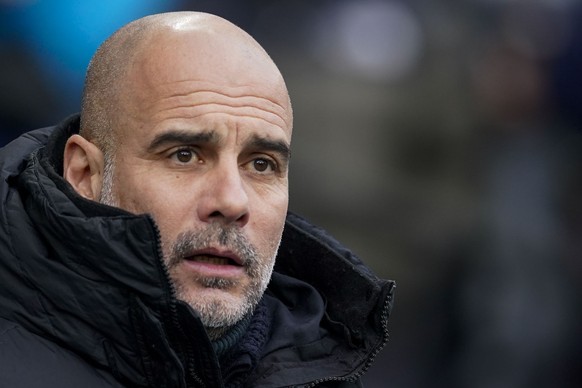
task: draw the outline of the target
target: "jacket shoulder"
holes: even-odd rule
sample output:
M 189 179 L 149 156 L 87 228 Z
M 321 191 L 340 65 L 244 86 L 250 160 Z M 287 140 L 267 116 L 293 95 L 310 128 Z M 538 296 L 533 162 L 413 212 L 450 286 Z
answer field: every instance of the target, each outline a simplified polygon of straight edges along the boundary
M 35 130 L 26 133 L 17 138 L 0 149 L 0 169 L 2 178 L 6 178 L 8 176 L 18 174 L 23 167 L 26 159 L 32 152 L 46 144 L 50 135 L 54 129 L 54 126 Z
M 108 373 L 98 370 L 70 351 L 49 340 L 31 333 L 20 326 L 3 318 L 0 318 L 0 387 L 23 388 L 78 387 L 122 387 Z
M 72 133 L 77 130 L 80 118 L 77 113 L 68 117 L 57 125 L 38 129 L 27 132 L 18 137 L 0 149 L 0 171 L 3 179 L 9 176 L 18 174 L 23 167 L 26 160 L 32 152 L 46 145 L 49 141 L 53 132 L 65 132 Z

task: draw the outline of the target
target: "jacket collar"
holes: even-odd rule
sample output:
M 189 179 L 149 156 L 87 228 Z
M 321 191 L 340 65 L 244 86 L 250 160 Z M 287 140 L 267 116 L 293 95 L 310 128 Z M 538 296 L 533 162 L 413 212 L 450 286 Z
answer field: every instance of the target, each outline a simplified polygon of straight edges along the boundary
M 46 146 L 31 153 L 26 166 L 18 176 L 17 184 L 28 224 L 26 232 L 14 233 L 15 259 L 23 269 L 20 284 L 32 284 L 36 292 L 21 291 L 22 297 L 30 297 L 23 304 L 31 304 L 19 321 L 28 330 L 48 337 L 103 368 L 114 371 L 116 378 L 133 383 L 146 383 L 142 362 L 143 350 L 136 331 L 136 317 L 158 323 L 157 335 L 162 337 L 167 330 L 167 319 L 177 302 L 173 296 L 173 290 L 161 258 L 157 228 L 150 216 L 136 216 L 118 209 L 98 204 L 80 197 L 61 176 L 62 156 L 65 141 L 78 127 L 78 117 L 72 117 L 54 129 Z

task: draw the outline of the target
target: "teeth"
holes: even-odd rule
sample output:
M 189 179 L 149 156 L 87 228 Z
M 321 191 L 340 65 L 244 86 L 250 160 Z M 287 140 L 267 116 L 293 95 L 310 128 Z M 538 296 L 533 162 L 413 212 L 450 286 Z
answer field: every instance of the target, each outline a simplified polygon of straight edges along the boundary
M 196 256 L 194 261 L 218 265 L 225 265 L 229 263 L 229 259 L 217 257 L 215 256 Z

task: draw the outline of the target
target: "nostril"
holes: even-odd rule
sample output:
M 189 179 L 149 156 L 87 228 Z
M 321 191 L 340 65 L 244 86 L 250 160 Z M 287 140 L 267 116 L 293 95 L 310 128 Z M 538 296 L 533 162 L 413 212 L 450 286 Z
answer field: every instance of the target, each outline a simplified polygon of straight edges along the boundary
M 214 222 L 227 223 L 235 222 L 241 224 L 245 224 L 248 218 L 248 214 L 245 212 L 241 214 L 232 214 L 232 217 L 228 216 L 227 213 L 222 212 L 217 209 L 207 216 L 206 220 L 210 222 Z
M 248 219 L 248 213 L 246 212 L 240 216 L 240 217 L 235 221 L 240 222 L 246 223 L 246 222 Z
M 215 211 L 213 212 L 208 216 L 212 218 L 218 217 L 221 217 L 222 215 L 219 211 Z

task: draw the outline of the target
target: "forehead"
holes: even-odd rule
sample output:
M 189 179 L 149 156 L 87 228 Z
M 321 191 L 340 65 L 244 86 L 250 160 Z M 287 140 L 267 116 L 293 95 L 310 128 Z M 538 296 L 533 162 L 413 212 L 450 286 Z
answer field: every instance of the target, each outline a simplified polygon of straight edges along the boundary
M 202 119 L 206 114 L 219 113 L 243 120 L 252 118 L 263 123 L 265 127 L 278 127 L 290 140 L 292 124 L 292 113 L 285 84 L 277 68 L 261 49 L 244 40 L 237 45 L 224 36 L 211 33 L 194 33 L 190 31 L 180 31 L 153 37 L 142 43 L 142 48 L 129 65 L 120 97 L 122 113 L 142 122 L 154 122 L 172 119 Z

